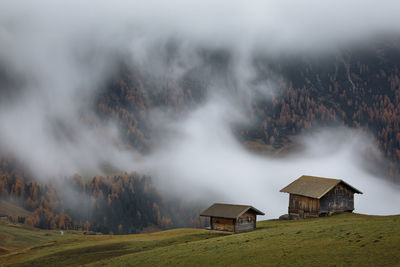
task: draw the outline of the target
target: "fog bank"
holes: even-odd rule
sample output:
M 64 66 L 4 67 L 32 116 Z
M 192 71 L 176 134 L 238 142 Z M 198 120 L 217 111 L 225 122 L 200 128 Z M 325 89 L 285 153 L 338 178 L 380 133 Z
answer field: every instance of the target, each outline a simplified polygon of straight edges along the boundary
M 387 215 L 400 213 L 400 187 L 384 181 L 384 177 L 376 177 L 365 169 L 365 164 L 370 164 L 365 156 L 381 157 L 380 152 L 376 149 L 374 140 L 361 131 L 340 127 L 321 129 L 311 134 L 298 137 L 297 141 L 303 150 L 277 157 L 257 155 L 244 148 L 235 138 L 230 125 L 235 121 L 246 119 L 239 116 L 233 105 L 228 105 L 226 101 L 220 101 L 216 97 L 204 106 L 189 114 L 186 119 L 178 122 L 168 122 L 165 128 L 167 137 L 147 160 L 145 165 L 152 175 L 157 178 L 158 188 L 168 194 L 179 195 L 188 200 L 205 200 L 210 202 L 217 202 L 253 205 L 266 213 L 266 218 L 275 218 L 287 212 L 288 202 L 288 194 L 278 191 L 302 175 L 308 175 L 342 179 L 355 187 L 365 194 L 355 196 L 355 212 L 369 214 Z M 168 131 L 173 132 L 170 136 Z
M 103 173 L 106 165 L 122 171 L 142 171 L 152 173 L 162 189 L 194 199 L 211 195 L 220 197 L 214 201 L 227 201 L 252 204 L 265 211 L 272 217 L 280 215 L 287 207 L 287 196 L 278 191 L 292 180 L 303 174 L 342 178 L 366 193 L 356 197 L 356 211 L 368 213 L 398 213 L 399 190 L 366 173 L 359 161 L 362 150 L 375 142 L 359 133 L 346 129 L 329 130 L 301 139 L 305 147 L 304 151 L 279 159 L 257 156 L 245 150 L 232 134 L 232 124 L 245 121 L 241 105 L 244 91 L 259 90 L 266 99 L 273 93 L 273 77 L 268 77 L 256 87 L 253 82 L 257 74 L 253 68 L 253 58 L 260 56 L 276 56 L 287 53 L 319 55 L 347 47 L 370 42 L 381 36 L 398 36 L 400 32 L 400 2 L 387 0 L 380 1 L 342 0 L 329 3 L 314 0 L 290 1 L 192 1 L 174 0 L 166 2 L 154 1 L 97 1 L 3 0 L 0 5 L 0 148 L 10 151 L 30 168 L 37 177 L 45 180 L 49 177 L 82 173 Z M 152 154 L 144 158 L 135 151 L 124 149 L 120 142 L 121 134 L 114 121 L 102 122 L 95 112 L 95 99 L 99 92 L 113 76 L 121 61 L 134 67 L 156 83 L 157 90 L 162 90 L 172 81 L 179 81 L 185 74 L 195 69 L 205 70 L 210 66 L 204 63 L 203 51 L 223 51 L 230 55 L 231 61 L 225 78 L 212 73 L 201 77 L 205 82 L 209 97 L 198 109 L 179 119 L 166 117 L 160 122 L 156 115 L 153 119 L 171 134 L 158 140 Z

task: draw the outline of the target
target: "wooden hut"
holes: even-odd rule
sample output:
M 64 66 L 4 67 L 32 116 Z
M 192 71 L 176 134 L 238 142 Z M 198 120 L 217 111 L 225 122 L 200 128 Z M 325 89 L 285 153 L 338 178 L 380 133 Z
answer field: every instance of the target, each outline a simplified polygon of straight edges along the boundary
M 212 230 L 217 230 L 235 232 L 235 233 L 249 231 L 256 229 L 256 216 L 265 214 L 252 206 L 244 205 L 238 205 L 228 204 L 216 203 L 211 206 L 205 210 L 200 213 L 200 216 L 210 217 L 210 226 Z
M 281 190 L 279 192 L 285 192 L 290 194 L 288 211 L 290 219 L 301 218 L 305 218 L 325 216 L 334 212 L 343 211 L 353 212 L 354 208 L 354 193 L 362 194 L 362 192 L 342 180 L 310 176 L 302 176 Z

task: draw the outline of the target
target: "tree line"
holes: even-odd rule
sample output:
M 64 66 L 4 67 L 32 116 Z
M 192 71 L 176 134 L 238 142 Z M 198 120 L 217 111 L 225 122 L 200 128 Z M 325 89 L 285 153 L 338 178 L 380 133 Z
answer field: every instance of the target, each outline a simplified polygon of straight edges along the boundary
M 44 229 L 70 229 L 119 234 L 130 233 L 137 233 L 146 230 L 149 226 L 158 229 L 166 229 L 174 227 L 187 226 L 197 227 L 201 224 L 197 214 L 199 209 L 191 209 L 180 203 L 170 203 L 161 196 L 154 186 L 151 177 L 142 175 L 136 173 L 84 178 L 78 175 L 50 180 L 45 183 L 40 183 L 23 171 L 12 168 L 6 168 L 0 171 L 0 198 L 20 206 L 33 213 L 31 217 L 23 218 L 10 218 L 13 220 Z M 10 166 L 10 157 L 5 157 L 1 162 L 1 166 Z

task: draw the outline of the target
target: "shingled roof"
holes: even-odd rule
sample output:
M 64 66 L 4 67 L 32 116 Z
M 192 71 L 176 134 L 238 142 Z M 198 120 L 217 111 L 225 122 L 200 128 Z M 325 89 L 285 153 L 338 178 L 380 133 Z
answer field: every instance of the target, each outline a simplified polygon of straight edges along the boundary
M 302 176 L 284 188 L 279 191 L 313 198 L 320 199 L 322 197 L 327 193 L 333 188 L 340 183 L 343 183 L 356 193 L 362 194 L 362 192 L 355 188 L 350 185 L 342 180 L 338 179 L 325 178 L 312 176 Z
M 214 217 L 218 217 L 232 219 L 236 219 L 249 210 L 253 210 L 257 215 L 265 215 L 264 213 L 255 208 L 251 206 L 245 205 L 239 205 L 227 204 L 219 203 L 215 203 L 208 208 L 200 213 L 200 216 Z

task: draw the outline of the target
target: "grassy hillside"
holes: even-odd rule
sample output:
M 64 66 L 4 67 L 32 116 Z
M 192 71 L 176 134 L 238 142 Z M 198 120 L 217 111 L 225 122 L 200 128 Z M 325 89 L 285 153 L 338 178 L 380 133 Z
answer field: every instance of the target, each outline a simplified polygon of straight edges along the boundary
M 10 215 L 16 217 L 20 216 L 23 217 L 30 217 L 32 216 L 32 212 L 28 211 L 25 209 L 16 205 L 10 203 L 10 202 L 3 200 L 0 199 L 0 214 L 5 214 Z
M 32 266 L 54 265 L 61 266 L 72 266 L 76 265 L 99 266 L 198 265 L 206 266 L 211 265 L 233 266 L 250 265 L 299 265 L 316 266 L 321 265 L 400 266 L 400 216 L 386 216 L 382 217 L 353 214 L 343 214 L 332 217 L 297 221 L 266 221 L 258 222 L 258 229 L 252 232 L 239 234 L 229 234 L 198 229 L 179 229 L 149 234 L 114 236 L 107 235 L 97 236 L 84 236 L 77 232 L 67 232 L 62 236 L 56 231 L 46 231 L 0 224 L 1 239 L 6 241 L 0 244 L 2 252 L 0 259 L 1 265 Z

